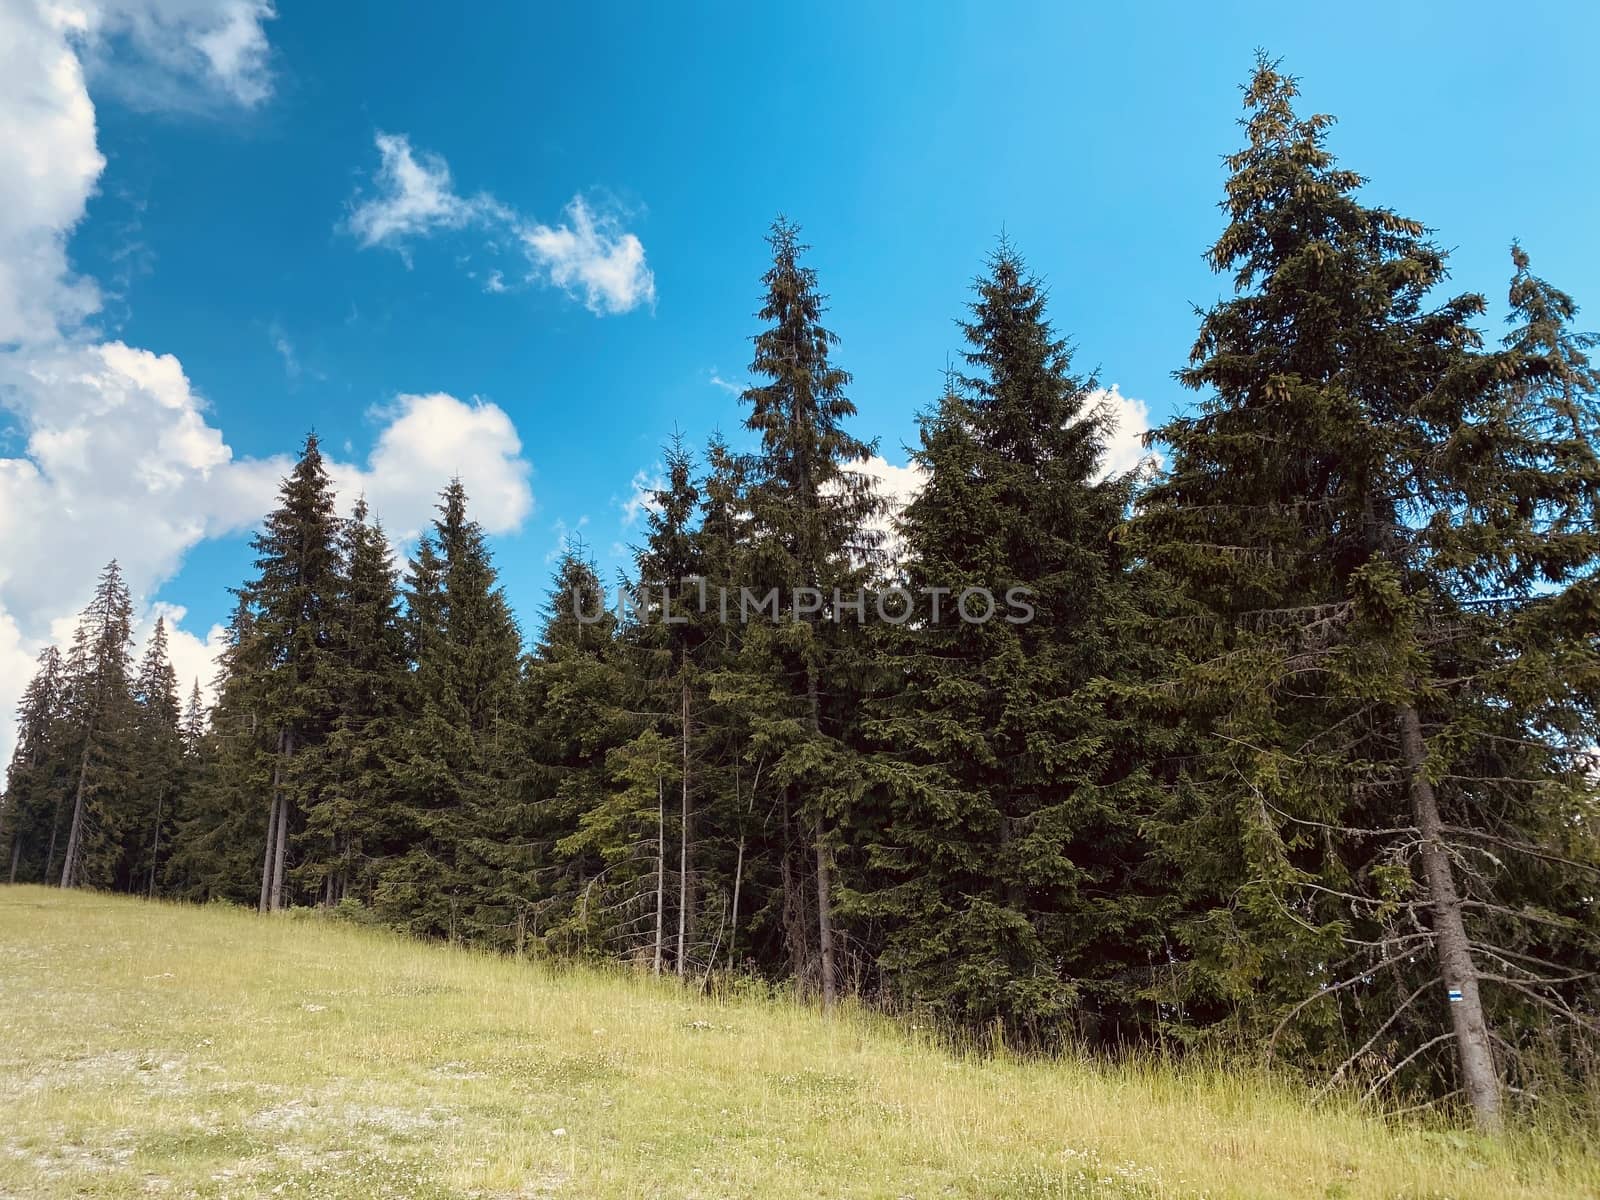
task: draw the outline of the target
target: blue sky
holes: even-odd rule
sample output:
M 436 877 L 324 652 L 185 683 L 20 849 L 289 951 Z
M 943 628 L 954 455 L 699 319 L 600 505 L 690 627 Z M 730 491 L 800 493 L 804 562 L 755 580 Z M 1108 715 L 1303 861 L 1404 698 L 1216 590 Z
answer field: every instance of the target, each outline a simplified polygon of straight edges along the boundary
M 83 83 L 39 74 L 59 113 L 11 83 L 0 85 L 3 114 L 36 126 L 29 170 L 63 199 L 0 219 L 0 357 L 11 357 L 0 465 L 31 488 L 0 495 L 0 619 L 11 613 L 10 659 L 0 627 L 0 704 L 16 693 L 27 657 L 82 602 L 95 567 L 138 530 L 114 515 L 160 510 L 173 529 L 131 573 L 141 603 L 183 607 L 182 628 L 203 641 L 248 565 L 243 516 L 309 428 L 413 526 L 420 500 L 454 470 L 486 479 L 501 571 L 531 633 L 562 535 L 578 529 L 604 565 L 637 533 L 625 505 L 667 433 L 741 432 L 733 386 L 745 381 L 767 222 L 780 211 L 801 222 L 827 292 L 864 432 L 896 465 L 959 342 L 955 325 L 970 281 L 1003 228 L 1051 285 L 1054 317 L 1088 367 L 1159 419 L 1186 400 L 1171 379 L 1194 338 L 1194 313 L 1224 290 L 1200 256 L 1220 228 L 1221 156 L 1239 143 L 1240 86 L 1260 45 L 1303 79 L 1305 109 L 1338 113 L 1333 148 L 1371 181 L 1370 196 L 1436 227 L 1460 285 L 1503 297 L 1509 239 L 1521 237 L 1542 274 L 1600 306 L 1600 249 L 1591 197 L 1600 169 L 1589 68 L 1600 20 L 1588 6 L 1459 4 L 1429 15 L 1418 6 L 1208 5 L 1113 6 L 868 4 L 651 6 L 412 5 L 235 0 L 83 0 L 77 25 L 19 0 L 20 54 L 71 56 Z M 144 478 L 166 450 L 141 444 L 137 403 L 126 400 L 128 462 L 95 458 L 96 504 L 76 504 L 57 369 L 110 342 L 136 350 L 103 377 L 139 376 L 142 399 L 207 443 L 154 501 Z M 436 204 L 407 218 L 376 138 L 407 148 Z M 4 288 L 30 284 L 44 315 L 6 331 Z M 407 397 L 443 393 L 458 405 L 432 416 L 459 426 L 451 443 Z M 169 354 L 187 382 L 148 382 L 141 365 Z M 83 88 L 103 169 L 83 158 Z M 98 303 L 76 303 L 71 280 L 94 282 Z M 64 247 L 65 264 L 33 261 L 44 243 Z M 585 247 L 576 202 L 596 229 Z

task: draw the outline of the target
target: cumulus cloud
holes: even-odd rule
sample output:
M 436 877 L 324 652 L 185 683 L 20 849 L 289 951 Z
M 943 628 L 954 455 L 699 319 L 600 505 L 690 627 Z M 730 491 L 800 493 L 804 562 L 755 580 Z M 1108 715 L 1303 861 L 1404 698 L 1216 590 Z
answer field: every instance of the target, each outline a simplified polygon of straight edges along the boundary
M 618 314 L 655 301 L 654 278 L 645 261 L 644 247 L 636 235 L 623 231 L 615 217 L 596 214 L 581 196 L 572 198 L 565 211 L 567 221 L 554 227 L 538 224 L 522 231 L 522 238 L 536 272 L 546 275 L 550 282 L 574 295 L 581 294 L 588 309 L 598 315 Z
M 1142 400 L 1123 396 L 1114 384 L 1110 389 L 1102 389 L 1094 394 L 1095 402 L 1103 407 L 1110 417 L 1105 456 L 1102 461 L 1102 477 L 1125 473 L 1138 467 L 1159 467 L 1162 460 L 1159 454 L 1145 449 L 1142 438 L 1150 429 L 1148 405 Z
M 470 498 L 472 516 L 491 534 L 516 530 L 534 509 L 529 464 L 521 457 L 522 443 L 511 418 L 497 405 L 475 398 L 465 402 L 442 392 L 423 395 L 403 395 L 375 414 L 386 422 L 364 467 L 332 463 L 328 468 L 346 508 L 357 493 L 365 496 L 371 509 L 393 537 L 402 542 L 413 540 L 432 520 L 437 494 L 451 478 L 460 478 Z
M 95 283 L 70 273 L 65 246 L 103 172 L 87 78 L 147 102 L 257 104 L 271 91 L 264 23 L 273 7 L 261 0 L 24 0 L 0 4 L 0 45 L 7 46 L 7 69 L 0 73 L 0 399 L 10 444 L 0 455 L 0 769 L 10 757 L 15 706 L 44 644 L 66 640 L 103 564 L 118 556 L 133 595 L 142 642 L 157 616 L 166 616 L 174 664 L 185 692 L 196 677 L 208 688 L 223 630 L 189 631 L 184 610 L 153 599 L 197 542 L 247 529 L 268 509 L 291 460 L 282 455 L 260 460 L 236 456 L 177 357 L 97 337 L 90 324 L 101 299 Z M 475 512 L 492 532 L 513 528 L 532 507 L 517 431 L 503 411 L 489 403 L 404 394 L 381 413 L 376 445 L 364 465 L 329 467 L 347 497 L 362 490 L 399 533 L 421 525 L 434 494 L 455 473 L 473 490 Z M 270 331 L 291 373 L 298 364 L 281 329 Z
M 927 471 L 914 460 L 903 466 L 895 465 L 877 454 L 865 459 L 849 464 L 847 470 L 870 479 L 875 492 L 884 503 L 882 511 L 867 523 L 867 527 L 881 535 L 880 549 L 890 563 L 898 562 L 905 548 L 898 534 L 897 524 L 905 509 L 921 490 L 927 479 Z
M 564 221 L 551 225 L 526 218 L 485 192 L 467 197 L 457 192 L 449 165 L 439 154 L 414 149 L 406 135 L 378 132 L 374 138 L 381 160 L 370 195 L 358 193 L 343 226 L 365 248 L 384 246 L 397 251 L 410 266 L 410 243 L 435 233 L 477 227 L 486 233 L 486 251 L 494 252 L 502 240 L 520 247 L 527 263 L 522 282 L 550 284 L 579 299 L 596 315 L 617 315 L 655 302 L 655 282 L 640 238 L 624 229 L 617 213 L 597 210 L 581 195 L 574 196 L 564 209 Z M 483 290 L 492 293 L 508 292 L 504 269 L 489 270 Z

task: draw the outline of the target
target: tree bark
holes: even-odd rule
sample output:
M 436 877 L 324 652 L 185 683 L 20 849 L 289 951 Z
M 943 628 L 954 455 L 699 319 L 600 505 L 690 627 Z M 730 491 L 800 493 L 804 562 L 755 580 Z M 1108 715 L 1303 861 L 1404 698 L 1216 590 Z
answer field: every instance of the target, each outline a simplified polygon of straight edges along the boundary
M 837 999 L 837 987 L 831 904 L 831 875 L 829 850 L 822 840 L 819 820 L 816 847 L 818 906 L 819 952 L 822 1003 L 825 1009 L 833 1007 Z
M 1439 972 L 1448 994 L 1460 991 L 1460 1000 L 1448 999 L 1464 1089 L 1473 1109 L 1476 1125 L 1485 1132 L 1498 1133 L 1503 1127 L 1500 1083 L 1478 988 L 1478 977 L 1462 915 L 1462 905 L 1445 845 L 1436 793 L 1426 774 L 1426 748 L 1417 709 L 1409 703 L 1398 708 L 1399 733 L 1415 819 L 1422 838 L 1420 852 L 1434 916 Z
M 163 808 L 164 792 L 158 792 L 157 808 L 155 816 L 153 842 L 147 894 L 147 898 L 154 898 L 160 842 L 161 821 Z
M 814 842 L 816 866 L 818 949 L 818 965 L 822 1003 L 825 1009 L 833 1007 L 837 999 L 837 986 L 831 900 L 831 862 L 824 834 L 824 819 L 820 812 L 816 817 Z M 807 692 L 810 714 L 810 724 L 813 735 L 820 735 L 820 704 L 815 665 L 807 663 Z
M 279 814 L 273 856 L 272 887 L 269 907 L 271 911 L 280 911 L 283 906 L 283 894 L 286 881 L 287 827 L 289 823 L 290 807 L 289 799 L 282 789 L 280 775 L 280 787 L 278 795 Z M 294 735 L 291 729 L 285 736 L 282 760 L 285 765 L 292 760 L 294 752 Z
M 677 941 L 675 968 L 680 979 L 685 974 L 687 957 L 687 942 L 690 923 L 690 912 L 694 902 L 694 883 L 691 870 L 691 848 L 693 833 L 693 819 L 690 758 L 691 716 L 689 684 L 685 673 L 681 685 L 681 721 L 682 745 L 681 766 L 680 877 Z
M 746 848 L 746 837 L 741 830 L 737 851 L 735 875 L 732 892 L 729 942 L 728 947 L 728 964 L 730 972 L 736 969 L 736 958 L 735 954 L 743 867 Z
M 80 767 L 72 818 L 62 871 L 60 886 L 65 889 L 73 887 L 76 882 L 76 864 L 81 842 L 88 766 L 93 742 L 94 725 L 92 716 L 86 730 L 84 747 L 80 757 Z
M 271 900 L 271 879 L 279 811 L 281 767 L 281 754 L 284 736 L 280 733 L 274 761 L 269 808 L 269 822 L 265 842 L 258 912 L 263 914 L 268 911 Z M 252 713 L 252 733 L 254 730 L 254 717 Z
M 653 972 L 657 977 L 661 974 L 663 961 L 664 925 L 665 847 L 664 838 L 664 780 L 658 776 L 658 837 L 656 903 Z

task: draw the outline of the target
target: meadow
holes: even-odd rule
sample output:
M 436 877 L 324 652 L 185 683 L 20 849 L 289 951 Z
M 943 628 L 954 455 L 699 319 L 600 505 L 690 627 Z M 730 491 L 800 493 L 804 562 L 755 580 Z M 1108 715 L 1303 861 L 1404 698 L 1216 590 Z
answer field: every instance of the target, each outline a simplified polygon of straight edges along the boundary
M 450 1200 L 556 1197 L 853 1197 L 1042 1200 L 1047 1197 L 1534 1198 L 1600 1196 L 1600 1157 L 1573 1135 L 1522 1130 L 1498 1140 L 1359 1110 L 1342 1099 L 1313 1106 L 1304 1088 L 1251 1071 L 953 1054 L 925 1030 L 848 1008 L 833 1015 L 771 996 L 702 998 L 668 980 L 428 945 L 305 912 L 266 918 L 226 907 L 193 907 L 16 885 L 0 889 L 0 1197 L 251 1197 Z

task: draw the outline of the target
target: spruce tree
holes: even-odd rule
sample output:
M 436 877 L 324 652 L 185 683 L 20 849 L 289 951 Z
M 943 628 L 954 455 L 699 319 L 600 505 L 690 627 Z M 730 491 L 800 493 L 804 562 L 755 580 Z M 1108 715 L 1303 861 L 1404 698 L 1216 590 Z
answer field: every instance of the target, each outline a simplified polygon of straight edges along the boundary
M 1419 224 L 1361 200 L 1362 177 L 1338 167 L 1324 144 L 1331 118 L 1295 114 L 1296 84 L 1263 58 L 1246 92 L 1248 147 L 1228 159 L 1227 227 L 1209 254 L 1215 269 L 1233 271 L 1236 295 L 1207 312 L 1183 383 L 1208 393 L 1196 413 L 1173 419 L 1158 434 L 1173 449 L 1168 472 L 1144 498 L 1134 533 L 1149 558 L 1182 586 L 1194 613 L 1174 630 L 1181 665 L 1171 692 L 1209 749 L 1187 762 L 1154 829 L 1182 880 L 1190 915 L 1180 929 L 1180 999 L 1193 1017 L 1264 1031 L 1336 1080 L 1361 1071 L 1369 1091 L 1453 1078 L 1484 1129 L 1499 1128 L 1506 1057 L 1479 984 L 1509 977 L 1519 995 L 1539 987 L 1491 964 L 1543 919 L 1501 899 L 1509 875 L 1483 858 L 1485 837 L 1524 843 L 1527 826 L 1578 820 L 1594 798 L 1569 736 L 1550 717 L 1591 681 L 1592 635 L 1581 632 L 1593 546 L 1550 521 L 1587 484 L 1565 470 L 1577 450 L 1529 438 L 1542 392 L 1523 382 L 1539 375 L 1525 357 L 1480 353 L 1471 321 L 1484 307 L 1476 294 L 1433 301 L 1446 261 Z M 1554 651 L 1539 650 L 1533 627 L 1556 639 Z
M 182 898 L 260 904 L 262 864 L 272 810 L 261 803 L 281 768 L 278 738 L 269 720 L 267 659 L 259 643 L 255 614 L 246 592 L 238 591 L 215 683 L 216 704 L 202 717 L 197 684 L 192 692 L 189 717 L 185 723 L 191 781 L 174 835 L 173 850 L 165 869 L 169 892 Z
M 332 490 L 316 436 L 309 434 L 293 470 L 280 486 L 279 503 L 253 541 L 256 575 L 243 592 L 253 612 L 252 638 L 239 649 L 251 655 L 238 666 L 260 676 L 261 716 L 274 741 L 275 757 L 258 905 L 262 912 L 283 908 L 290 898 L 289 850 L 316 792 L 315 762 L 296 763 L 297 752 L 318 746 L 331 725 L 334 701 L 330 626 L 338 592 L 338 527 Z
M 118 563 L 114 560 L 102 571 L 92 599 L 81 615 L 65 665 L 67 712 L 65 737 L 72 763 L 70 815 L 59 883 L 64 889 L 83 883 L 98 887 L 112 887 L 126 867 L 124 851 L 130 834 L 129 785 L 129 743 L 133 714 L 129 675 L 131 648 L 131 602 Z
M 397 806 L 401 799 L 394 763 L 399 753 L 410 682 L 406 641 L 392 551 L 380 524 L 370 523 L 364 499 L 341 528 L 338 589 L 329 622 L 330 674 L 334 713 L 325 740 L 313 750 L 316 762 L 309 768 L 320 782 L 314 801 L 307 813 L 302 874 L 308 887 L 330 906 L 349 896 L 370 903 L 375 879 L 389 859 L 404 849 L 396 842 Z
M 129 795 L 130 810 L 139 819 L 131 826 L 136 840 L 130 854 L 129 890 L 142 891 L 148 896 L 155 896 L 165 854 L 170 856 L 172 836 L 186 784 L 185 753 L 175 673 L 168 655 L 168 642 L 164 618 L 158 618 L 132 687 L 136 710 L 131 733 Z
M 468 517 L 466 491 L 457 479 L 443 491 L 431 539 L 424 540 L 411 573 L 410 627 L 416 662 L 409 717 L 399 741 L 393 835 L 405 850 L 386 864 L 374 886 L 378 909 L 418 934 L 454 939 L 511 925 L 495 875 L 493 837 L 505 805 L 519 713 L 520 636 L 479 526 Z
M 772 782 L 784 790 L 783 826 L 788 832 L 784 875 L 788 936 L 796 963 L 810 958 L 799 978 L 814 986 L 826 1007 L 835 1001 L 839 987 L 839 957 L 834 931 L 832 870 L 836 844 L 835 823 L 859 789 L 859 776 L 844 729 L 855 709 L 844 666 L 859 627 L 830 620 L 835 592 L 847 598 L 864 585 L 876 542 L 867 523 L 880 507 L 867 476 L 848 467 L 871 456 L 874 447 L 849 433 L 843 423 L 857 411 L 845 393 L 851 376 L 830 359 L 838 338 L 821 323 L 827 307 L 814 269 L 804 264 L 798 227 L 780 216 L 767 235 L 773 263 L 763 277 L 764 301 L 757 317 L 768 324 L 756 337 L 750 372 L 760 381 L 743 392 L 747 429 L 761 438 L 741 500 L 751 516 L 750 585 L 777 601 L 782 619 L 747 639 L 741 651 L 765 660 L 750 667 L 782 678 L 790 700 L 780 717 L 783 745 L 771 767 Z M 809 904 L 800 890 L 809 857 L 813 884 Z
M 672 775 L 661 771 L 659 761 L 671 743 L 658 732 L 652 746 L 629 741 L 649 719 L 623 714 L 627 676 L 617 662 L 617 616 L 607 608 L 603 588 L 580 547 L 569 547 L 558 566 L 544 625 L 524 682 L 525 771 L 518 781 L 514 828 L 504 842 L 524 848 L 503 873 L 534 935 L 549 949 L 571 953 L 609 954 L 636 949 L 637 927 L 653 929 L 654 898 L 662 894 L 659 873 L 646 882 L 664 845 L 657 811 Z M 645 901 L 642 888 L 654 889 Z
M 1001 1023 L 1016 1035 L 1055 1040 L 1070 1027 L 1084 1038 L 1112 1040 L 1139 1036 L 1149 959 L 1159 945 L 1154 894 L 1141 878 L 1140 815 L 1152 807 L 1144 761 L 1153 735 L 1116 699 L 1118 683 L 1147 676 L 1151 657 L 1125 635 L 1133 610 L 1130 569 L 1115 537 L 1131 494 L 1132 476 L 1102 477 L 1108 419 L 1092 381 L 1073 374 L 1070 351 L 1045 316 L 1046 294 L 1013 247 L 1003 239 L 976 288 L 964 330 L 968 373 L 953 377 L 937 407 L 925 415 L 916 458 L 928 480 L 903 514 L 905 600 L 916 615 L 901 625 L 885 625 L 884 694 L 874 702 L 869 732 L 880 745 L 858 886 L 848 892 L 848 911 L 865 932 L 880 930 L 879 964 L 891 992 L 971 1029 Z
M 56 855 L 65 836 L 63 829 L 68 794 L 69 764 L 64 743 L 67 695 L 65 665 L 59 650 L 52 645 L 39 655 L 37 670 L 24 692 L 17 713 L 16 745 L 6 773 L 3 803 L 0 807 L 0 847 L 9 882 L 41 882 L 53 880 Z

